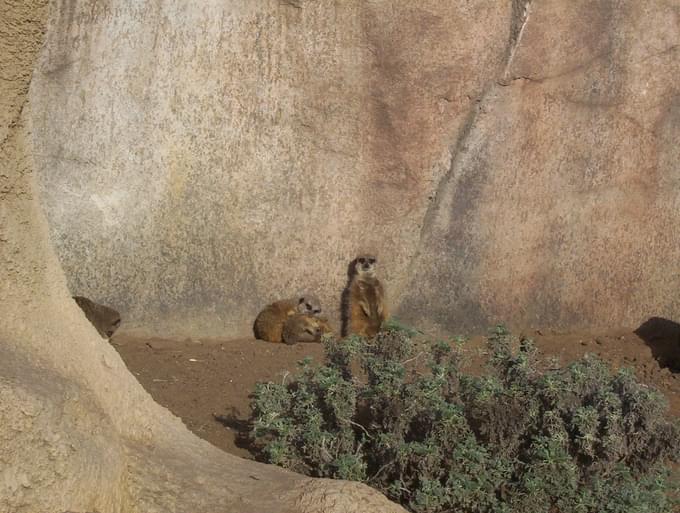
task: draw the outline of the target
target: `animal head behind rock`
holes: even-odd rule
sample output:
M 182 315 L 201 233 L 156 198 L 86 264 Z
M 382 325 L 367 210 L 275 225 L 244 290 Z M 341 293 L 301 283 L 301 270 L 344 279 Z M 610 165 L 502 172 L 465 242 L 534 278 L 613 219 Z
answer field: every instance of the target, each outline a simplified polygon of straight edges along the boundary
M 102 338 L 109 338 L 113 335 L 120 325 L 121 319 L 119 312 L 111 308 L 104 305 L 98 304 L 88 298 L 80 296 L 74 296 L 73 298 L 78 305 L 82 310 L 89 321 L 95 327 Z

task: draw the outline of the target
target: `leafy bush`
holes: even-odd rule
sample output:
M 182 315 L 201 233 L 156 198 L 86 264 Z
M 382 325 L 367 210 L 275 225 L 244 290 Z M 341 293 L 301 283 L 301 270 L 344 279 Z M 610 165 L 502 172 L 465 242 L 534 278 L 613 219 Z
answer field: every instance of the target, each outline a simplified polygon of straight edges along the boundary
M 662 513 L 674 510 L 666 462 L 676 457 L 680 438 L 678 424 L 664 419 L 665 401 L 659 393 L 639 383 L 627 369 L 614 373 L 601 361 L 590 356 L 564 368 L 543 368 L 530 340 L 521 340 L 517 351 L 511 349 L 515 340 L 500 326 L 489 339 L 489 372 L 478 377 L 461 372 L 461 352 L 441 342 L 426 347 L 427 365 L 418 365 L 417 351 L 405 330 L 383 331 L 370 341 L 352 336 L 344 340 L 326 340 L 326 365 L 316 366 L 305 359 L 294 381 L 284 384 L 258 384 L 254 396 L 252 437 L 262 459 L 311 476 L 338 478 L 366 482 L 417 513 L 449 512 L 500 513 Z

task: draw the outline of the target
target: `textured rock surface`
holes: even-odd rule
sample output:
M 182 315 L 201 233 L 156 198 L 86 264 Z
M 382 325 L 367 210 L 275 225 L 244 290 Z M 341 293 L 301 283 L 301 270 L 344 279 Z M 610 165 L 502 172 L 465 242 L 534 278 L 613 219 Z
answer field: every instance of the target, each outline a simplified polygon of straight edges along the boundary
M 48 40 L 32 89 L 35 152 L 53 237 L 74 294 L 81 294 L 122 311 L 125 326 L 138 325 L 170 333 L 247 335 L 261 306 L 304 289 L 317 290 L 327 310 L 337 310 L 348 264 L 360 247 L 377 248 L 384 258 L 383 268 L 392 298 L 401 298 L 429 199 L 450 162 L 449 149 L 490 77 L 498 75 L 505 58 L 511 23 L 511 5 L 487 0 L 448 2 L 299 0 L 295 1 L 138 3 L 127 0 L 62 2 L 51 17 L 56 29 Z
M 378 249 L 389 294 L 399 316 L 420 325 L 449 330 L 484 328 L 495 321 L 576 327 L 616 324 L 636 325 L 651 315 L 675 318 L 680 314 L 676 265 L 678 255 L 680 99 L 677 81 L 680 59 L 680 5 L 666 0 L 567 0 L 441 2 L 316 0 L 186 3 L 77 0 L 57 4 L 51 20 L 56 29 L 48 41 L 32 89 L 34 144 L 52 235 L 74 292 L 119 308 L 130 325 L 172 334 L 246 335 L 260 306 L 305 288 L 316 289 L 329 311 L 337 308 L 348 261 L 360 247 Z
M 417 279 L 401 308 L 407 312 L 429 311 L 431 321 L 441 326 L 461 324 L 483 326 L 503 318 L 524 324 L 574 326 L 637 325 L 652 315 L 675 319 L 680 315 L 679 276 L 676 269 L 680 253 L 680 144 L 680 3 L 659 1 L 578 1 L 546 0 L 532 2 L 507 69 L 482 97 L 446 177 L 439 185 L 436 201 L 426 220 L 416 267 L 428 269 L 423 280 Z
M 47 13 L 47 0 L 0 0 L 0 161 L 0 357 L 0 510 L 19 513 L 77 511 L 166 513 L 170 512 L 317 513 L 401 512 L 405 511 L 362 484 L 313 480 L 273 467 L 233 457 L 196 438 L 169 412 L 156 404 L 127 370 L 112 346 L 101 340 L 68 293 L 65 278 L 48 240 L 47 224 L 34 193 L 33 164 L 28 143 L 31 133 L 26 100 L 31 74 L 42 41 Z

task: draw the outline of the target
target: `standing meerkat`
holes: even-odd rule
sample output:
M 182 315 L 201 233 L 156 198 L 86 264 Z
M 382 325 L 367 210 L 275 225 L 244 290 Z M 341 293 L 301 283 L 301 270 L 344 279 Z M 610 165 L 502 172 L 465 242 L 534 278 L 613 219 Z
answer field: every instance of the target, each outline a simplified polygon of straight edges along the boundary
M 377 259 L 372 255 L 360 255 L 350 264 L 349 281 L 343 300 L 343 335 L 355 334 L 366 337 L 372 337 L 377 334 L 388 315 L 384 288 L 376 276 Z
M 266 306 L 258 315 L 254 323 L 254 335 L 258 339 L 279 343 L 283 341 L 283 329 L 286 322 L 289 317 L 295 314 L 306 314 L 314 316 L 318 315 L 321 311 L 321 307 L 317 298 L 312 295 L 304 295 L 296 299 L 280 300 Z
M 297 313 L 289 316 L 284 325 L 282 334 L 283 342 L 290 345 L 300 342 L 320 342 L 323 335 L 328 334 L 333 334 L 327 319 L 301 313 Z

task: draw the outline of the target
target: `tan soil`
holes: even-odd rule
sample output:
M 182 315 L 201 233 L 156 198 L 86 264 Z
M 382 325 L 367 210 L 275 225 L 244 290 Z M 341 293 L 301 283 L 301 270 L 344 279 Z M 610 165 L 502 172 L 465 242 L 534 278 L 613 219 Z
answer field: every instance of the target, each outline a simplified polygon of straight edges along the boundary
M 324 353 L 320 344 L 298 344 L 294 346 L 275 344 L 249 339 L 234 340 L 202 339 L 175 340 L 137 337 L 127 333 L 118 333 L 111 340 L 130 370 L 155 400 L 181 418 L 190 430 L 216 446 L 238 456 L 251 457 L 244 443 L 250 401 L 249 397 L 258 381 L 281 380 L 286 372 L 295 372 L 297 363 L 307 355 L 320 362 Z M 680 416 L 680 374 L 676 374 L 680 362 L 679 325 L 657 318 L 635 330 L 623 328 L 584 332 L 560 332 L 553 330 L 526 330 L 522 333 L 533 338 L 542 355 L 558 357 L 561 362 L 568 363 L 588 352 L 599 355 L 615 367 L 626 366 L 634 368 L 639 379 L 661 390 L 668 399 L 672 415 Z M 484 351 L 484 337 L 474 337 L 465 346 L 473 361 Z

